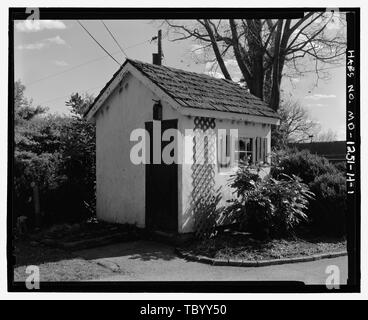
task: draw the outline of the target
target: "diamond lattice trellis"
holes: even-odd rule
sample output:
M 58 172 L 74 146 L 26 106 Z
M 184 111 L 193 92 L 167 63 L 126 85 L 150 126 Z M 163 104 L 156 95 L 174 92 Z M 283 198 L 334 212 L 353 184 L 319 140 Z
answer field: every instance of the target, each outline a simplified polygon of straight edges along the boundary
M 216 126 L 215 119 L 211 118 L 195 117 L 194 122 L 193 153 L 192 178 L 191 206 L 193 209 L 193 214 L 195 221 L 197 236 L 211 233 L 212 224 L 202 218 L 211 213 L 209 213 L 207 209 L 212 207 L 212 202 L 215 192 L 215 154 L 216 150 L 215 146 L 216 140 L 214 137 L 214 130 Z

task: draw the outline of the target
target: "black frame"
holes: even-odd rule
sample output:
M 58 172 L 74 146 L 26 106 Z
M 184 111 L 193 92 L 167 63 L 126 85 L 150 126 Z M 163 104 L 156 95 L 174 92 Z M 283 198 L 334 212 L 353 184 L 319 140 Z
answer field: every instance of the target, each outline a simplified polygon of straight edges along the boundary
M 338 8 L 342 12 L 347 12 L 348 32 L 348 47 L 356 50 L 355 66 L 357 71 L 354 80 L 357 96 L 354 102 L 349 105 L 355 116 L 355 129 L 352 137 L 347 137 L 348 141 L 354 141 L 356 159 L 355 164 L 351 172 L 356 176 L 356 182 L 353 187 L 355 193 L 348 196 L 348 211 L 354 214 L 347 214 L 348 224 L 348 237 L 349 269 L 348 285 L 340 286 L 339 290 L 330 291 L 324 285 L 314 286 L 306 286 L 300 283 L 290 282 L 200 282 L 196 283 L 176 282 L 132 282 L 118 283 L 96 282 L 83 283 L 73 282 L 41 283 L 40 292 L 133 292 L 273 292 L 360 292 L 360 133 L 359 124 L 360 102 L 359 96 L 360 74 L 359 70 L 360 64 L 360 46 L 359 42 L 360 34 L 360 8 Z M 232 18 L 258 18 L 294 18 L 301 17 L 305 11 L 325 11 L 325 8 L 197 8 L 49 8 L 40 8 L 40 19 L 102 19 L 154 19 L 161 19 Z M 17 283 L 13 281 L 13 269 L 14 261 L 12 241 L 13 160 L 14 148 L 14 114 L 13 110 L 14 96 L 13 86 L 14 80 L 14 20 L 27 19 L 26 8 L 9 8 L 9 51 L 8 98 L 8 150 L 7 241 L 8 279 L 8 291 L 15 292 L 29 292 L 26 288 L 24 283 Z

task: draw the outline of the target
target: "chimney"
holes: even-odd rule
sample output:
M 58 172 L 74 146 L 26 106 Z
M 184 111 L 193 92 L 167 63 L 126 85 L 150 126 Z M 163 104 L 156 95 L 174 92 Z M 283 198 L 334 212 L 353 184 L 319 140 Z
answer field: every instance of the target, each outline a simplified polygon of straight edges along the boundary
M 162 33 L 160 29 L 158 32 L 158 38 L 157 36 L 158 42 L 158 51 L 157 53 L 153 53 L 152 58 L 152 60 L 153 64 L 157 65 L 161 65 L 162 63 L 162 46 L 161 42 L 162 38 Z

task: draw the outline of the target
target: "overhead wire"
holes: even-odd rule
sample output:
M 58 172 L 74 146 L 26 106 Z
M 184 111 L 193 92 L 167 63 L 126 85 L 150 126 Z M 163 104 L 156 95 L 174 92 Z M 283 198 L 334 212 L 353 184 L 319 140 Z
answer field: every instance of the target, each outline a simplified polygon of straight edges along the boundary
M 124 50 L 119 43 L 110 30 L 107 26 L 103 21 L 102 19 L 101 21 L 102 23 L 110 35 L 113 39 L 114 41 L 117 45 L 121 51 L 125 56 L 127 59 L 128 57 L 128 56 L 125 52 Z
M 116 60 L 103 46 L 99 43 L 97 39 L 95 39 L 91 33 L 87 30 L 79 20 L 77 20 L 78 23 L 87 33 L 100 47 L 103 50 L 119 65 L 121 65 L 121 63 Z
M 121 67 L 121 63 L 116 60 L 113 55 L 119 52 L 117 51 L 111 54 L 102 46 L 99 42 L 83 25 L 78 19 L 77 21 L 78 23 L 83 29 L 99 46 L 107 55 L 107 56 L 96 58 L 77 65 L 66 70 L 62 71 L 58 73 L 52 74 L 36 80 L 25 85 L 30 86 L 36 83 L 71 71 L 88 64 L 105 58 L 108 56 L 114 60 Z M 112 33 L 105 23 L 101 19 L 101 21 L 110 35 L 118 46 L 121 52 L 128 58 L 126 53 Z M 137 46 L 141 45 L 147 42 L 152 42 L 158 38 L 154 36 L 152 38 L 136 44 L 126 48 L 125 49 L 133 48 Z M 69 95 L 63 96 L 46 100 L 39 103 L 40 104 L 48 103 L 54 101 L 65 98 L 71 96 Z M 82 90 L 87 91 L 101 87 L 97 86 L 95 87 Z
M 81 67 L 100 60 L 104 59 L 109 56 L 108 55 L 104 55 L 106 56 L 96 58 L 79 64 L 67 69 L 60 72 L 51 74 L 28 83 L 25 83 L 26 86 L 31 86 L 34 84 L 47 79 L 69 72 Z M 131 46 L 125 48 L 125 50 L 127 50 L 133 48 L 151 41 L 151 39 L 149 39 L 142 42 L 137 43 Z M 116 51 L 111 53 L 113 56 L 121 51 Z
M 67 94 L 69 95 L 66 95 L 50 99 L 43 101 L 37 104 L 39 104 L 40 105 L 51 102 L 59 100 L 64 98 L 72 96 L 70 95 L 72 94 Z M 103 85 L 102 83 L 101 85 L 85 89 L 83 89 L 79 90 L 82 91 L 86 92 L 90 90 L 101 88 Z

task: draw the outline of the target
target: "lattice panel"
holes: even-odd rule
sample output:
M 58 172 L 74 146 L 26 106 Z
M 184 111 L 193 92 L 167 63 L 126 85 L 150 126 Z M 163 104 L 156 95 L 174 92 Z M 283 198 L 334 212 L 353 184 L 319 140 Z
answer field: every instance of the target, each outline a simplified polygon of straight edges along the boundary
M 215 177 L 216 141 L 214 137 L 214 130 L 216 126 L 215 119 L 211 118 L 195 117 L 194 122 L 193 153 L 192 175 L 191 173 L 192 181 L 191 206 L 193 209 L 193 215 L 195 219 L 199 217 L 200 214 L 204 214 L 203 210 L 210 206 L 215 192 Z M 196 230 L 198 234 L 202 234 L 205 230 L 206 226 L 205 222 L 200 224 L 196 224 Z M 206 133 L 208 136 L 201 137 L 201 133 Z

